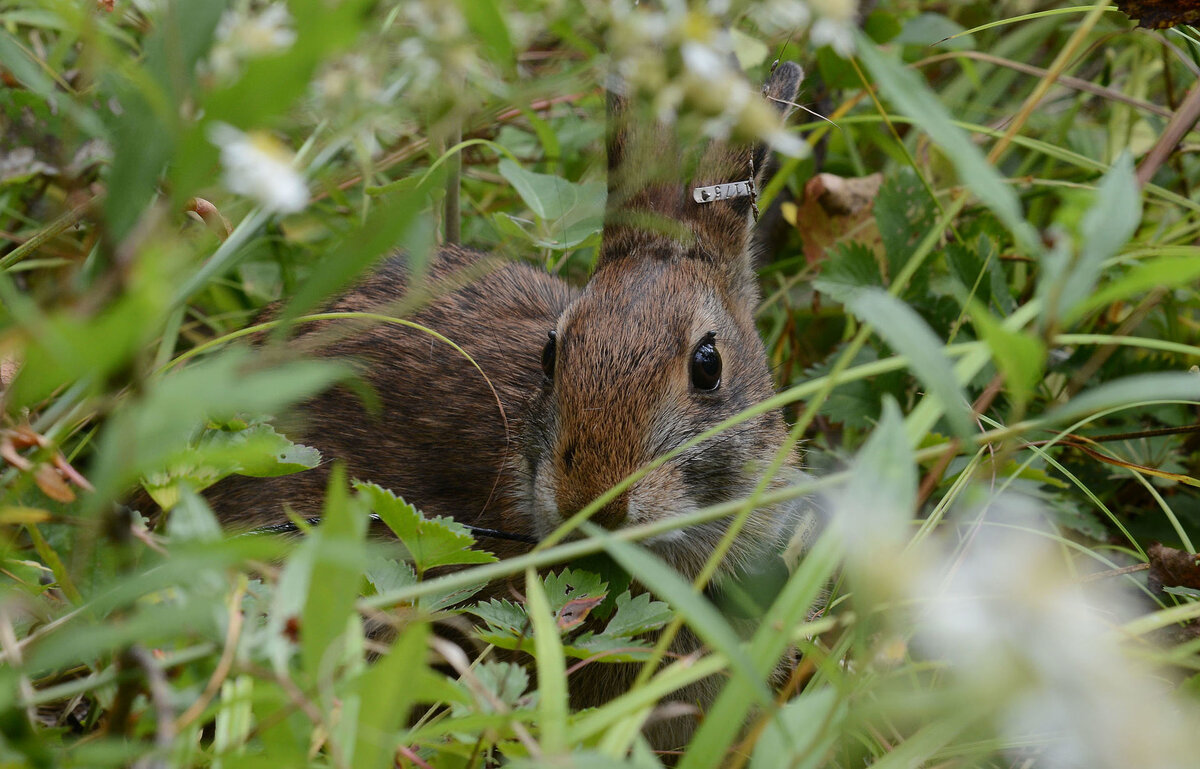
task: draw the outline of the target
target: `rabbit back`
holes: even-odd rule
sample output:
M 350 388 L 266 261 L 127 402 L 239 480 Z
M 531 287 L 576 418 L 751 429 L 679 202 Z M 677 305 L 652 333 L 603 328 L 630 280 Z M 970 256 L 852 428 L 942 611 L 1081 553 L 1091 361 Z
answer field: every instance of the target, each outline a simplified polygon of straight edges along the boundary
M 511 456 L 518 450 L 526 403 L 543 378 L 540 358 L 548 333 L 576 291 L 554 276 L 521 264 L 509 263 L 488 271 L 488 256 L 461 248 L 443 248 L 419 287 L 432 298 L 408 319 L 452 340 L 480 367 L 428 332 L 390 323 L 376 323 L 347 335 L 338 333 L 337 321 L 306 325 L 299 330 L 298 345 L 327 332 L 331 341 L 316 347 L 316 354 L 350 363 L 378 398 L 372 409 L 347 385 L 336 386 L 305 402 L 280 420 L 281 429 L 297 442 L 320 449 L 323 461 L 316 469 L 274 478 L 228 477 L 205 493 L 223 523 L 242 530 L 282 522 L 285 504 L 302 515 L 319 515 L 332 461 L 344 462 L 349 477 L 380 484 L 418 505 L 427 516 L 445 515 L 469 525 L 528 534 L 517 491 L 522 484 Z M 404 257 L 396 256 L 326 309 L 333 312 L 363 311 L 385 313 L 409 293 L 409 271 Z M 489 541 L 485 545 L 502 556 L 513 544 Z

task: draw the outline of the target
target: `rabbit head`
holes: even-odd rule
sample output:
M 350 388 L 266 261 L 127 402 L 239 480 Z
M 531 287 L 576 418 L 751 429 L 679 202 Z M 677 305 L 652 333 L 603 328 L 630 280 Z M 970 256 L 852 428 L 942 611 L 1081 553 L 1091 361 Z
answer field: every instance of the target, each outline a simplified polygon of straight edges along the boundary
M 644 131 L 620 125 L 625 111 L 620 99 L 610 98 L 609 193 L 600 257 L 591 281 L 549 331 L 543 357 L 544 383 L 531 406 L 522 454 L 526 499 L 536 532 L 542 537 L 640 467 L 773 394 L 766 353 L 755 326 L 754 312 L 759 296 L 749 248 L 753 199 L 749 195 L 700 203 L 694 199 L 693 188 L 751 180 L 760 188 L 768 149 L 712 141 L 700 150 L 690 179 L 680 179 L 681 152 L 667 128 L 658 124 Z M 592 516 L 592 521 L 611 529 L 644 523 L 750 495 L 786 437 L 781 416 L 775 411 L 744 421 L 687 450 L 644 476 Z M 726 528 L 723 520 L 655 536 L 647 544 L 686 575 L 697 572 Z M 775 509 L 754 512 L 730 554 L 734 566 L 779 543 L 789 516 Z M 786 62 L 775 70 L 763 93 L 786 114 L 803 76 L 798 66 Z M 673 166 L 673 179 L 660 172 L 664 158 Z

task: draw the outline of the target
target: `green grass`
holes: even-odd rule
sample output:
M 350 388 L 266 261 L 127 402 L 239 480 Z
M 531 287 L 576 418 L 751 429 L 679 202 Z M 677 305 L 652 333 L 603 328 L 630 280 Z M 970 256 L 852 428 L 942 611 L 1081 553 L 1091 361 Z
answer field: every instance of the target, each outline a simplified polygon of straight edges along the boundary
M 669 759 L 681 767 L 1182 766 L 1196 755 L 1198 583 L 1185 573 L 1165 592 L 1146 578 L 1152 542 L 1193 553 L 1200 519 L 1200 374 L 1200 210 L 1196 133 L 1154 151 L 1200 94 L 1200 36 L 1190 27 L 1145 33 L 1109 4 L 876 2 L 846 59 L 766 5 L 735 1 L 724 15 L 645 8 L 629 15 L 597 3 L 514 0 L 397 3 L 290 1 L 281 37 L 240 38 L 221 14 L 261 15 L 266 4 L 116 1 L 113 13 L 88 2 L 0 3 L 0 100 L 9 129 L 0 141 L 0 458 L 0 765 L 49 766 L 659 766 L 640 730 L 662 698 L 714 674 L 727 682 L 688 746 Z M 320 309 L 396 247 L 421 264 L 441 240 L 457 197 L 463 242 L 585 281 L 599 243 L 596 195 L 603 180 L 603 83 L 612 63 L 637 73 L 634 88 L 648 99 L 676 93 L 681 124 L 694 127 L 716 110 L 679 47 L 728 27 L 751 80 L 761 80 L 776 56 L 806 66 L 803 112 L 790 130 L 814 151 L 782 162 L 761 201 L 794 202 L 794 216 L 762 266 L 761 322 L 779 394 L 695 439 L 696 443 L 766 410 L 783 409 L 814 480 L 607 534 L 585 520 L 637 476 L 610 490 L 526 556 L 491 562 L 462 529 L 335 473 L 322 525 L 297 538 L 227 537 L 194 491 L 230 472 L 292 473 L 316 461 L 263 421 L 342 375 L 332 364 L 281 356 L 251 367 L 239 340 L 262 332 L 273 346 L 293 323 L 364 320 Z M 818 492 L 830 523 L 749 623 L 684 579 L 637 543 L 648 536 Z M 302 210 L 282 214 L 228 188 L 212 129 L 222 122 L 293 153 L 311 196 Z M 596 651 L 645 665 L 631 691 L 592 711 L 569 710 L 570 675 Z M 857 177 L 883 175 L 868 213 L 833 221 L 802 194 L 815 173 Z M 149 528 L 113 504 L 141 481 L 174 509 Z M 605 629 L 592 637 L 557 622 L 567 600 L 604 598 Z M 675 660 L 654 633 L 698 635 L 704 654 Z M 509 577 L 525 599 L 472 604 L 481 585 Z M 404 546 L 366 538 L 366 511 L 378 513 Z M 831 233 L 817 262 L 804 259 L 817 220 Z M 203 225 L 183 213 L 200 197 L 220 214 Z M 476 622 L 476 644 L 456 645 L 448 628 Z M 646 43 L 652 16 L 672 32 L 663 46 Z M 279 300 L 283 320 L 257 325 L 259 311 Z M 601 576 L 562 564 L 608 559 Z M 633 573 L 653 597 L 623 595 Z

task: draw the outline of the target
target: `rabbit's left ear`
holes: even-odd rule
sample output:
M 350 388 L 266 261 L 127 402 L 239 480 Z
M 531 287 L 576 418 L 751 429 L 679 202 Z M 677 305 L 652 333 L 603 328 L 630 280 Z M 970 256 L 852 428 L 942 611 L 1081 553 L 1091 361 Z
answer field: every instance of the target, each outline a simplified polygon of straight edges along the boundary
M 695 207 L 692 218 L 702 226 L 696 228 L 697 237 L 708 244 L 712 251 L 724 258 L 740 257 L 749 233 L 756 199 L 767 179 L 770 148 L 767 143 L 744 145 L 715 141 L 709 145 L 698 165 L 689 194 Z M 762 89 L 763 102 L 778 114 L 780 120 L 786 119 L 796 106 L 796 100 L 803 78 L 803 70 L 793 62 L 782 62 L 775 67 Z
M 755 198 L 765 180 L 769 148 L 766 144 L 751 145 L 713 139 L 695 152 L 680 146 L 674 130 L 652 119 L 639 121 L 629 103 L 610 86 L 608 109 L 608 140 L 609 180 L 604 229 L 599 264 L 662 252 L 667 240 L 683 248 L 688 256 L 716 263 L 741 279 L 749 270 L 747 251 Z M 767 123 L 786 117 L 793 109 L 804 73 L 795 63 L 785 62 L 776 66 L 762 89 L 763 103 L 749 106 L 752 122 Z

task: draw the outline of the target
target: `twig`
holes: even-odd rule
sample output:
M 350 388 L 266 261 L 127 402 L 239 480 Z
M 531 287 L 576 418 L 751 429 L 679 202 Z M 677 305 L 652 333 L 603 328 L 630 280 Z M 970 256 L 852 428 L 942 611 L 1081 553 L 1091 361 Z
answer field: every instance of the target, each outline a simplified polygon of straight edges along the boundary
M 1193 86 L 1178 109 L 1171 118 L 1156 144 L 1147 154 L 1137 169 L 1136 176 L 1139 185 L 1146 186 L 1154 175 L 1200 118 L 1200 84 Z
M 156 756 L 144 758 L 135 764 L 135 769 L 156 769 L 167 766 L 167 758 L 173 746 L 176 734 L 175 723 L 171 701 L 171 690 L 157 660 L 141 646 L 136 644 L 129 649 L 129 656 L 145 673 L 151 699 L 156 715 L 156 729 L 155 736 Z
M 1165 117 L 1171 117 L 1173 113 L 1171 109 L 1131 97 L 1114 89 L 1104 87 L 1083 79 L 1061 74 L 1057 79 L 1057 83 L 1062 86 L 1096 95 L 1112 101 L 1123 103 L 1141 110 Z M 934 55 L 916 62 L 910 66 L 917 67 L 962 58 L 968 58 L 1014 70 L 1021 73 L 1043 78 L 1049 74 L 1048 70 L 1032 65 L 977 51 L 964 51 Z
M 1096 572 L 1084 576 L 1076 580 L 1077 583 L 1086 583 L 1142 571 L 1150 569 L 1151 563 L 1138 563 L 1129 566 Z
M 989 163 L 996 165 L 1006 150 L 1054 84 L 1060 78 L 1086 37 L 1107 10 L 1109 2 L 1098 2 L 1080 23 L 1054 60 L 1044 76 L 1037 84 L 998 142 L 994 145 L 987 158 Z

